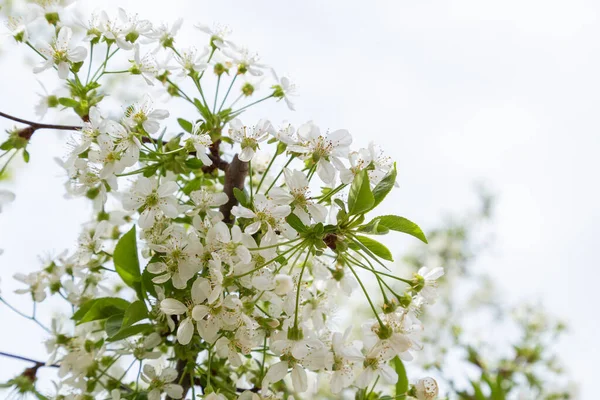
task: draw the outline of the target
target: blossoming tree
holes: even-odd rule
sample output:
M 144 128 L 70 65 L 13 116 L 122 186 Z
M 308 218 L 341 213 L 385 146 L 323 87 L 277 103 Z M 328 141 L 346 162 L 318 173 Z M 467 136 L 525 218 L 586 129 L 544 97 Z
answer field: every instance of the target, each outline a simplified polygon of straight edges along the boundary
M 443 270 L 422 268 L 403 277 L 390 270 L 391 252 L 375 237 L 403 233 L 427 242 L 418 225 L 398 215 L 378 215 L 376 210 L 396 184 L 396 166 L 375 144 L 363 149 L 352 148 L 352 136 L 345 130 L 323 131 L 311 121 L 296 127 L 286 123 L 276 127 L 269 120 L 243 121 L 245 111 L 267 101 L 283 101 L 293 110 L 294 85 L 259 62 L 255 54 L 229 40 L 227 29 L 195 25 L 205 35 L 196 48 L 181 48 L 176 41 L 181 19 L 170 25 L 155 24 L 119 8 L 113 15 L 104 11 L 76 19 L 76 7 L 66 7 L 64 0 L 45 0 L 12 9 L 7 21 L 13 39 L 40 59 L 33 72 L 62 83 L 64 93 L 43 96 L 37 109 L 41 116 L 51 107 L 81 119 L 75 126 L 31 121 L 1 112 L 0 116 L 16 123 L 0 146 L 0 177 L 17 156 L 29 161 L 28 145 L 42 129 L 71 131 L 70 154 L 61 162 L 68 176 L 67 195 L 87 197 L 93 204 L 94 214 L 83 226 L 77 247 L 54 258 L 39 271 L 14 277 L 24 285 L 19 291 L 37 305 L 50 296 L 63 298 L 73 312 L 46 326 L 33 315 L 25 314 L 0 297 L 2 304 L 38 324 L 49 354 L 6 385 L 41 399 L 137 399 L 184 398 L 225 399 L 311 398 L 320 382 L 326 381 L 333 396 L 367 399 L 378 395 L 371 388 L 381 382 L 388 398 L 435 399 L 439 388 L 431 377 L 409 384 L 404 363 L 420 345 L 415 336 L 422 328 L 416 314 L 435 298 L 435 285 Z M 326 298 L 335 296 L 363 296 L 372 316 L 360 322 L 363 333 L 335 327 L 331 308 L 319 307 Z M 164 109 L 159 97 L 140 92 L 137 101 L 119 108 L 110 105 L 108 80 L 117 78 L 122 86 L 141 80 L 177 100 Z M 36 372 L 41 368 L 56 369 L 55 390 L 37 388 Z M 14 194 L 0 189 L 0 206 L 14 200 Z M 378 291 L 367 291 L 364 280 L 376 280 Z M 178 127 L 164 124 L 169 115 L 177 116 Z M 186 102 L 194 112 L 181 112 Z M 3 351 L 1 356 L 20 357 Z

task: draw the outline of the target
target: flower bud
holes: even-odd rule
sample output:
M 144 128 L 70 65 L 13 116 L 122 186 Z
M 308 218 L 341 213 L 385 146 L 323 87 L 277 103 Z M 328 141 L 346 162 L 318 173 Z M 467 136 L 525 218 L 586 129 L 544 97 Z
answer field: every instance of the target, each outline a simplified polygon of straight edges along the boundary
M 418 400 L 433 400 L 437 398 L 439 389 L 436 380 L 430 377 L 425 378 L 421 379 L 415 384 L 415 393 Z

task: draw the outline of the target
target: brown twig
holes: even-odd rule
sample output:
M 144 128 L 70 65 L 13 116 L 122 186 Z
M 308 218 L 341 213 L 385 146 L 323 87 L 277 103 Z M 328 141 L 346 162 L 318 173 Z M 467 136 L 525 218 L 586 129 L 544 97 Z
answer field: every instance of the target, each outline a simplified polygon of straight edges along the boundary
M 35 131 L 39 129 L 46 129 L 69 130 L 79 130 L 83 127 L 77 126 L 66 125 L 52 124 L 47 124 L 36 122 L 31 121 L 20 118 L 1 112 L 0 111 L 0 116 L 13 121 L 29 125 L 29 128 L 22 129 L 18 135 L 28 140 L 29 140 Z
M 43 362 L 29 358 L 9 353 L 4 352 L 0 352 L 0 356 L 2 356 L 15 359 L 22 361 L 29 362 L 35 364 L 36 367 L 46 367 L 59 368 L 60 366 L 56 364 L 47 364 Z

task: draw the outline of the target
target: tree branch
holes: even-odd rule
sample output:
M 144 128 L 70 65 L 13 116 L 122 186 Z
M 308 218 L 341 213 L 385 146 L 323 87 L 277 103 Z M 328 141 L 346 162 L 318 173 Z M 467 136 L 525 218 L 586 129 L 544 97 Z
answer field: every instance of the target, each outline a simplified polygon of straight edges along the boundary
M 29 362 L 35 364 L 35 366 L 40 367 L 46 367 L 59 368 L 60 366 L 56 364 L 47 364 L 43 362 L 25 357 L 0 351 L 0 356 L 2 356 L 15 359 L 22 361 Z
M 227 167 L 225 173 L 224 191 L 228 197 L 229 201 L 220 207 L 220 211 L 224 217 L 224 222 L 229 223 L 233 222 L 231 211 L 234 206 L 238 204 L 238 202 L 233 193 L 234 188 L 237 188 L 243 192 L 245 180 L 248 174 L 249 168 L 248 162 L 240 161 L 236 153 L 231 163 Z
M 24 137 L 28 141 L 35 131 L 39 129 L 47 129 L 70 130 L 79 130 L 83 127 L 77 126 L 65 125 L 51 124 L 47 124 L 35 122 L 16 117 L 2 112 L 0 112 L 0 116 L 13 121 L 29 125 L 29 128 L 24 129 L 19 132 L 19 136 Z

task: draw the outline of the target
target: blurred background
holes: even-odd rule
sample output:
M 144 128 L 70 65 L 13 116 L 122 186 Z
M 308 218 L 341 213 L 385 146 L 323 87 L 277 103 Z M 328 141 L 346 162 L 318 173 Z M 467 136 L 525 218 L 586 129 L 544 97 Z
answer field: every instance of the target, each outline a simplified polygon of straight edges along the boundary
M 570 377 L 579 384 L 577 399 L 596 399 L 596 361 L 600 356 L 595 334 L 600 328 L 598 278 L 599 274 L 594 245 L 600 236 L 599 204 L 600 96 L 600 44 L 599 3 L 594 1 L 483 1 L 479 0 L 425 1 L 327 1 L 279 2 L 262 0 L 198 2 L 174 0 L 167 3 L 104 0 L 102 9 L 113 10 L 119 6 L 155 22 L 171 22 L 182 16 L 186 19 L 178 43 L 199 45 L 195 22 L 228 24 L 234 31 L 233 39 L 260 53 L 262 61 L 291 76 L 299 88 L 295 112 L 289 112 L 282 102 L 253 108 L 243 119 L 251 122 L 266 115 L 276 124 L 285 119 L 297 125 L 311 119 L 325 129 L 347 128 L 361 147 L 375 140 L 398 164 L 398 187 L 383 205 L 381 212 L 398 214 L 417 222 L 427 233 L 481 206 L 473 183 L 482 181 L 495 196 L 494 218 L 486 222 L 486 251 L 469 266 L 470 270 L 487 275 L 507 308 L 523 302 L 534 302 L 536 310 L 547 312 L 568 324 L 567 337 L 551 349 L 563 359 Z M 74 248 L 81 224 L 90 217 L 91 204 L 83 200 L 63 200 L 65 175 L 53 158 L 65 155 L 67 134 L 41 130 L 30 143 L 31 163 L 13 165 L 11 180 L 0 182 L 0 187 L 13 191 L 18 198 L 0 213 L 0 271 L 2 296 L 26 311 L 30 300 L 12 293 L 18 286 L 11 275 L 40 268 L 39 256 Z M 33 56 L 6 34 L 0 43 L 0 111 L 35 120 L 34 107 L 41 89 L 32 72 Z M 0 349 L 35 358 L 44 358 L 43 331 L 0 306 Z M 22 371 L 23 363 L 0 358 L 0 382 Z M 395 237 L 387 245 L 401 258 L 414 244 L 413 238 Z M 77 3 L 82 10 L 95 10 L 99 3 L 82 0 Z M 170 124 L 175 127 L 176 112 L 173 100 Z M 0 119 L 1 129 L 12 128 L 13 123 Z M 476 229 L 473 241 L 483 240 Z

